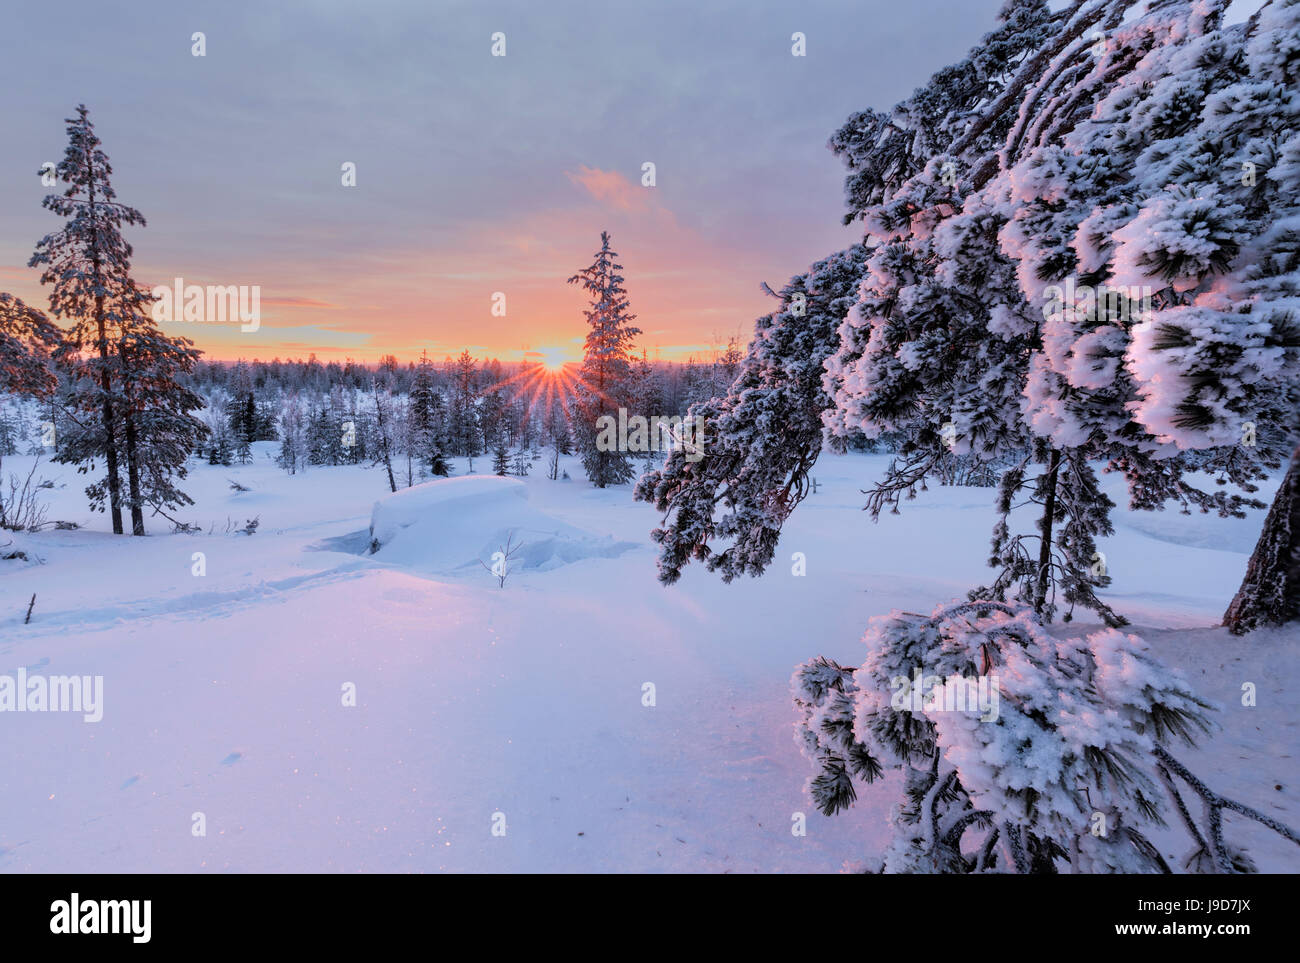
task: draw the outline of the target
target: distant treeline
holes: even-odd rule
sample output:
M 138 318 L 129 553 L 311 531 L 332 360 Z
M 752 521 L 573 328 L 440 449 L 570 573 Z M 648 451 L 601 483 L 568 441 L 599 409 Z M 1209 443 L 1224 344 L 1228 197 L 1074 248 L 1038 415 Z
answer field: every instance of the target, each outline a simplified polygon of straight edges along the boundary
M 417 360 L 399 361 L 394 355 L 385 356 L 374 364 L 351 360 L 322 362 L 312 355 L 307 360 L 235 361 L 199 360 L 189 376 L 189 386 L 206 395 L 214 389 L 227 390 L 242 366 L 255 392 L 304 392 L 327 393 L 335 388 L 369 389 L 375 384 L 395 394 L 409 394 L 413 388 L 421 362 Z M 744 349 L 734 338 L 710 362 L 690 358 L 685 363 L 642 359 L 634 364 L 647 366 L 658 386 L 666 411 L 685 411 L 691 403 L 725 394 L 737 374 Z M 530 362 L 474 359 L 476 388 L 497 385 L 521 377 Z M 429 362 L 435 387 L 444 391 L 456 382 L 461 357 Z

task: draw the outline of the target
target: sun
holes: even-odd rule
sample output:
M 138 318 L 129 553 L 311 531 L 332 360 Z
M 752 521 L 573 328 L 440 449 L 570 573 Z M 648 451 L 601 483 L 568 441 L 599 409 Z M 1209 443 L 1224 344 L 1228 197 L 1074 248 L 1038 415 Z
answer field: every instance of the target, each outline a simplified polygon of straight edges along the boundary
M 558 374 L 569 362 L 565 352 L 561 347 L 540 348 L 535 353 L 540 356 L 540 362 L 547 371 Z
M 574 407 L 582 398 L 594 395 L 604 397 L 605 393 L 591 387 L 583 379 L 581 362 L 573 360 L 570 351 L 560 345 L 535 349 L 524 349 L 524 363 L 519 370 L 495 385 L 488 387 L 488 391 L 508 391 L 508 397 L 525 399 L 530 418 L 537 418 L 539 425 L 558 412 L 569 423 L 577 416 Z

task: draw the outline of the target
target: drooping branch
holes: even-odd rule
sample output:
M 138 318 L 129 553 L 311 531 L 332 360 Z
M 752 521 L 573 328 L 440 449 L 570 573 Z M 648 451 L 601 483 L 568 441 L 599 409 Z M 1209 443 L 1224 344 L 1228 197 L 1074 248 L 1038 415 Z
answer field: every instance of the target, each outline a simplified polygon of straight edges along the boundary
M 1198 832 L 1185 806 L 1174 788 L 1168 773 L 1162 773 L 1166 786 L 1172 793 L 1185 823 L 1196 841 L 1210 856 L 1221 873 L 1233 873 L 1230 858 L 1222 838 L 1222 813 L 1224 809 L 1241 814 L 1258 822 L 1300 846 L 1300 834 L 1281 822 L 1251 807 L 1223 796 L 1211 789 L 1162 746 L 1156 745 L 1152 751 L 1161 764 L 1184 781 L 1201 799 L 1205 807 L 1208 831 L 1204 836 Z

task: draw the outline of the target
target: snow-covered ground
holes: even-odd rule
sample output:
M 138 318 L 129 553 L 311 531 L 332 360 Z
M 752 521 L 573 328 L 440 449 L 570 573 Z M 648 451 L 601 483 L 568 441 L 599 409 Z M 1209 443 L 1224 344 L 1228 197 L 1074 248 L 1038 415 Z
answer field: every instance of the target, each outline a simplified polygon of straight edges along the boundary
M 851 812 L 824 819 L 801 792 L 810 769 L 794 746 L 788 680 L 795 665 L 818 653 L 856 666 L 866 619 L 896 607 L 922 613 L 988 579 L 984 562 L 992 515 L 992 490 L 933 488 L 874 526 L 860 509 L 863 488 L 883 470 L 884 456 L 825 456 L 815 472 L 820 489 L 792 516 L 769 574 L 728 585 L 694 567 L 671 589 L 656 582 L 652 508 L 631 501 L 629 489 L 594 490 L 570 458 L 571 481 L 547 481 L 540 461 L 524 483 L 462 479 L 478 498 L 460 502 L 411 494 L 376 514 L 387 537 L 370 555 L 372 507 L 388 491 L 381 469 L 319 467 L 292 477 L 273 466 L 263 444 L 251 466 L 197 467 L 183 486 L 198 502 L 179 517 L 203 525 L 204 535 L 175 535 L 161 518 L 149 519 L 151 538 L 115 538 L 85 504 L 83 477 L 67 466 L 45 465 L 51 518 L 79 522 L 84 529 L 16 536 L 30 561 L 0 561 L 0 673 L 103 675 L 103 721 L 53 712 L 0 714 L 0 871 L 833 871 L 881 851 L 893 781 L 866 789 Z M 1242 640 L 1213 628 L 1240 579 L 1261 521 L 1118 511 L 1116 535 L 1102 544 L 1114 583 L 1106 597 L 1222 710 L 1223 732 L 1199 752 L 1181 752 L 1213 787 L 1295 826 L 1299 823 L 1297 633 L 1262 632 Z M 1300 872 L 1300 849 L 1229 814 L 1229 836 L 1247 843 L 1263 870 Z M 503 585 L 481 565 L 509 529 L 528 545 Z M 1258 707 L 1241 707 L 1242 683 L 1258 686 Z M 807 836 L 790 834 L 793 813 L 807 813 Z M 8 457 L 4 472 L 27 470 L 30 458 Z M 805 554 L 806 576 L 792 574 L 793 552 Z M 206 836 L 192 834 L 194 813 L 204 813 Z M 644 683 L 654 684 L 655 705 L 643 705 Z M 258 515 L 256 535 L 233 533 Z M 346 686 L 355 685 L 356 707 L 343 705 Z M 33 592 L 37 597 L 30 625 L 22 621 Z

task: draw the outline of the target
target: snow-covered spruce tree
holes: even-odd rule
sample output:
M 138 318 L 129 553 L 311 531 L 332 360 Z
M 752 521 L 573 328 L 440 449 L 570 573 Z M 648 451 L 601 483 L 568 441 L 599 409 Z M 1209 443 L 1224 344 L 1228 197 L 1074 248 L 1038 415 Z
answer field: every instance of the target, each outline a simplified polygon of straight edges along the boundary
M 559 458 L 571 454 L 571 431 L 566 412 L 560 402 L 554 400 L 549 406 L 545 416 L 544 433 L 549 450 L 548 463 L 548 478 L 553 481 L 559 478 Z
M 0 468 L 4 456 L 15 454 L 20 450 L 19 445 L 26 433 L 24 424 L 23 409 L 14 397 L 5 398 L 0 393 Z
M 1171 868 L 1146 836 L 1151 827 L 1165 825 L 1165 799 L 1178 814 L 1192 843 L 1183 868 L 1212 872 L 1251 871 L 1248 855 L 1224 840 L 1220 814 L 1226 809 L 1255 819 L 1299 845 L 1300 836 L 1272 818 L 1214 793 L 1171 753 L 1212 730 L 1208 704 L 1196 696 L 1180 676 L 1161 665 L 1141 639 L 1112 628 L 1064 641 L 1046 634 L 1031 606 L 992 602 L 941 604 L 930 617 L 897 611 L 872 619 L 865 637 L 867 657 L 857 670 L 820 657 L 797 668 L 790 685 L 799 714 L 795 739 L 816 770 L 807 787 L 819 810 L 830 816 L 856 801 L 855 780 L 871 783 L 888 768 L 902 770 L 904 798 L 893 814 L 894 835 L 877 870 L 891 873 L 1050 872 L 1171 872 Z M 1204 824 L 1194 821 L 1175 783 L 1175 774 L 1207 804 Z
M 228 421 L 224 413 L 223 408 L 216 395 L 209 399 L 201 416 L 207 428 L 206 456 L 207 464 L 215 466 L 229 466 L 233 464 L 233 448 Z
M 427 353 L 422 353 L 410 394 L 410 414 L 407 440 L 411 456 L 421 465 L 421 471 L 434 476 L 446 476 L 450 473 L 445 458 L 446 443 L 445 436 L 445 407 L 441 394 L 435 389 L 432 363 L 428 360 Z
M 660 414 L 666 414 L 664 405 L 663 388 L 658 370 L 649 361 L 644 347 L 640 359 L 633 362 L 629 394 L 629 404 L 630 410 L 647 418 Z M 662 461 L 664 456 L 652 444 L 647 446 L 643 456 L 647 462 L 657 458 Z
M 493 463 L 492 470 L 495 475 L 504 476 L 510 474 L 510 453 L 504 432 L 499 432 L 493 450 Z
M 630 481 L 634 476 L 629 453 L 599 442 L 601 419 L 616 418 L 620 406 L 626 407 L 631 378 L 631 351 L 633 340 L 642 332 L 631 324 L 633 320 L 617 253 L 611 249 L 609 232 L 601 233 L 601 249 L 595 254 L 593 263 L 568 279 L 568 283 L 580 285 L 589 295 L 591 306 L 583 311 L 589 325 L 576 404 L 579 416 L 575 430 L 583 463 L 589 480 L 598 488 Z
M 278 465 L 292 475 L 306 468 L 309 462 L 307 424 L 303 409 L 303 405 L 296 392 L 283 398 L 279 422 L 280 449 L 276 460 Z
M 667 585 L 676 582 L 688 561 L 698 559 L 728 582 L 740 574 L 761 575 L 772 559 L 783 522 L 808 492 L 808 475 L 822 447 L 821 412 L 830 406 L 822 385 L 823 361 L 839 344 L 837 330 L 857 291 L 866 256 L 865 248 L 856 247 L 816 263 L 805 274 L 794 277 L 778 292 L 781 308 L 757 321 L 754 336 L 731 389 L 723 396 L 691 405 L 688 415 L 704 426 L 705 438 L 699 458 L 683 449 L 670 451 L 662 467 L 642 475 L 634 494 L 666 514 L 665 524 L 651 534 L 660 545 L 659 579 Z
M 82 106 L 78 118 L 69 121 L 70 146 L 56 172 L 69 186 L 63 194 L 46 197 L 45 207 L 70 219 L 65 229 L 40 241 L 30 263 L 45 266 L 41 282 L 54 285 L 50 297 L 52 312 L 74 321 L 54 356 L 69 373 L 72 427 L 55 459 L 79 465 L 80 472 L 93 471 L 97 457 L 108 461 L 108 475 L 86 488 L 94 506 L 107 500 L 113 512 L 114 532 L 121 533 L 121 507 L 130 509 L 133 535 L 145 535 L 143 508 L 151 505 L 157 513 L 191 501 L 174 483 L 207 429 L 189 413 L 202 407 L 202 400 L 177 379 L 191 371 L 199 355 L 187 339 L 166 337 L 154 326 L 148 312 L 153 299 L 130 275 L 131 248 L 120 235 L 120 225 L 145 223 L 137 211 L 116 204 L 109 180 L 111 170 Z M 122 492 L 119 465 L 126 469 L 126 492 Z
M 224 409 L 239 461 L 247 465 L 252 459 L 251 447 L 254 442 L 264 440 L 276 440 L 274 421 L 258 403 L 253 376 L 247 363 L 240 359 L 231 373 L 228 388 L 229 396 Z
M 494 378 L 486 389 L 482 392 L 478 408 L 478 417 L 484 453 L 495 452 L 499 444 L 509 444 L 509 430 L 505 392 L 499 382 Z
M 343 431 L 341 421 L 328 403 L 324 403 L 317 397 L 312 397 L 306 423 L 306 429 L 308 460 L 310 465 L 336 465 L 341 463 Z
M 453 387 L 448 419 L 449 443 L 453 454 L 467 457 L 471 460 L 482 452 L 477 408 L 478 388 L 477 379 L 478 373 L 477 364 L 467 349 L 454 361 L 452 371 Z
M 132 297 L 136 286 L 130 275 L 131 248 L 120 232 L 124 225 L 145 225 L 141 213 L 117 202 L 110 181 L 112 169 L 89 120 L 86 106 L 78 105 L 76 117 L 66 120 L 69 144 L 55 172 L 67 186 L 63 193 L 44 197 L 43 207 L 68 220 L 62 229 L 40 240 L 28 266 L 44 268 L 40 283 L 53 286 L 49 296 L 51 315 L 72 325 L 64 331 L 64 343 L 57 356 L 73 371 L 79 387 L 75 403 L 83 414 L 98 417 L 98 430 L 82 432 L 79 443 L 62 448 L 58 459 L 78 464 L 81 472 L 93 471 L 95 459 L 105 459 L 106 475 L 86 488 L 93 507 L 109 506 L 114 534 L 123 533 L 122 513 L 123 497 L 119 467 L 120 423 L 114 407 L 121 405 L 120 384 L 114 381 L 119 320 L 112 305 Z
M 510 468 L 510 472 L 519 477 L 526 477 L 529 473 L 532 463 L 532 459 L 530 456 L 530 451 L 521 441 L 511 459 Z

